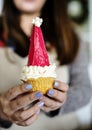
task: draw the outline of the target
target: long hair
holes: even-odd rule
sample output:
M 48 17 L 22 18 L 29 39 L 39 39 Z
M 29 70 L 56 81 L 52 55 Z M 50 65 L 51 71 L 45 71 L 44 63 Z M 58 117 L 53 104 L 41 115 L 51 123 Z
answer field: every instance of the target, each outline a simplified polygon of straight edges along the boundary
M 77 36 L 74 31 L 72 26 L 71 21 L 67 13 L 67 9 L 66 2 L 65 0 L 47 0 L 43 8 L 41 13 L 41 17 L 42 17 L 44 21 L 41 28 L 44 36 L 45 41 L 47 41 L 52 44 L 56 48 L 58 61 L 59 60 L 61 65 L 68 64 L 74 61 L 75 58 L 77 54 L 79 46 L 79 42 Z M 4 21 L 4 25 L 7 36 L 8 35 L 10 34 L 19 41 L 21 42 L 19 43 L 26 47 L 26 42 L 23 38 L 22 34 L 19 31 L 20 25 L 20 21 L 19 19 L 20 13 L 16 8 L 13 3 L 13 0 L 4 0 L 3 12 L 2 14 Z

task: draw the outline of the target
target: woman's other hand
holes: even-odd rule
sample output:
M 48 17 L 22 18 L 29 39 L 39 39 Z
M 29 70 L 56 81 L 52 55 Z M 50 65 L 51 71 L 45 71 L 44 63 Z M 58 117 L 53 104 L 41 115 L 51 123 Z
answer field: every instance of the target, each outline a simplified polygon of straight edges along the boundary
M 8 120 L 21 126 L 27 126 L 32 124 L 37 118 L 39 114 L 41 108 L 44 104 L 44 102 L 43 101 L 39 101 L 41 100 L 43 96 L 42 93 L 38 92 L 31 93 L 30 91 L 32 87 L 31 85 L 27 84 L 21 84 L 21 85 L 14 87 L 10 89 L 6 92 L 5 93 L 0 95 L 0 117 L 5 120 Z M 28 108 L 24 109 L 26 107 L 30 104 L 34 102 L 35 101 L 34 105 L 32 105 L 29 107 Z
M 55 81 L 54 84 L 54 88 L 49 90 L 46 96 L 43 97 L 43 102 L 45 103 L 43 107 L 41 108 L 44 112 L 48 112 L 53 111 L 60 108 L 65 102 L 67 97 L 68 85 L 59 81 Z

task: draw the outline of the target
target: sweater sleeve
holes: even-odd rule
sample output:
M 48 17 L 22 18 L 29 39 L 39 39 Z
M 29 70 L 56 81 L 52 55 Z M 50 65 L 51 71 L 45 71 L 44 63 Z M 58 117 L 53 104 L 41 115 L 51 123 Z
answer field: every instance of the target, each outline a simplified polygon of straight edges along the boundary
M 77 56 L 76 57 L 74 62 L 69 65 L 69 79 L 70 77 L 69 84 L 69 89 L 66 103 L 59 109 L 58 109 L 55 111 L 54 111 L 47 113 L 48 116 L 53 117 L 59 114 L 59 113 L 64 114 L 75 111 L 84 106 L 88 104 L 91 98 L 91 91 L 92 93 L 91 85 L 89 80 L 88 69 L 88 57 L 87 52 L 88 47 L 86 43 L 81 43 L 80 46 L 80 48 Z
M 65 114 L 63 113 L 67 113 L 75 111 L 80 108 L 88 104 L 91 98 L 91 91 L 92 93 L 91 85 L 89 80 L 88 67 L 88 54 L 87 56 L 88 49 L 87 51 L 88 47 L 86 43 L 81 43 L 80 46 L 79 52 L 75 60 L 72 64 L 69 65 L 69 69 L 70 81 L 69 85 L 70 87 L 68 93 L 67 101 L 66 102 L 63 107 L 62 113 Z

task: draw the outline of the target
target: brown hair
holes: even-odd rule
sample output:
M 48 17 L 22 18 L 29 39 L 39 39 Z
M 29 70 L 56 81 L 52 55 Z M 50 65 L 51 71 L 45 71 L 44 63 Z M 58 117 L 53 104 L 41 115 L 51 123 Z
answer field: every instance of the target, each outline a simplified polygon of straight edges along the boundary
M 68 16 L 67 11 L 66 3 L 65 0 L 47 0 L 42 10 L 42 12 L 41 17 L 42 17 L 44 21 L 42 25 L 42 29 L 45 40 L 50 42 L 51 44 L 55 46 L 58 55 L 58 59 L 62 65 L 71 63 L 72 62 L 73 62 L 77 54 L 79 46 L 79 42 L 77 37 L 72 27 L 71 21 Z M 8 34 L 10 33 L 15 38 L 19 41 L 22 41 L 19 43 L 24 45 L 22 46 L 25 46 L 26 41 L 24 41 L 23 37 L 19 31 L 20 26 L 19 25 L 19 17 L 20 13 L 16 8 L 13 3 L 13 0 L 5 0 L 4 2 L 3 13 L 2 13 L 4 20 L 4 24 L 7 35 Z

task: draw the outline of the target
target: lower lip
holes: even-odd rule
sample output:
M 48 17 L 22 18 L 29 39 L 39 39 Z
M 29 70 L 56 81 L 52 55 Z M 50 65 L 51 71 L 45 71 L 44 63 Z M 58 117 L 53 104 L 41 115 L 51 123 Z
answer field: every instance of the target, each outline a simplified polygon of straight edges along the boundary
M 24 0 L 27 2 L 34 2 L 36 0 Z

